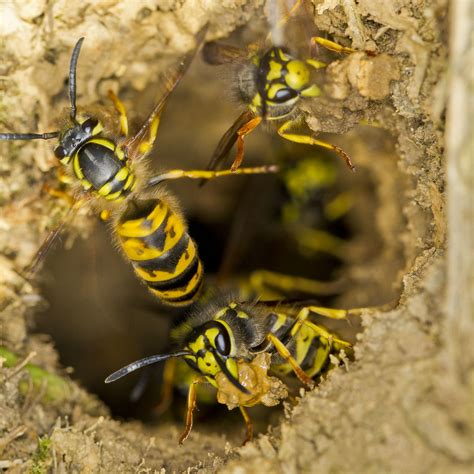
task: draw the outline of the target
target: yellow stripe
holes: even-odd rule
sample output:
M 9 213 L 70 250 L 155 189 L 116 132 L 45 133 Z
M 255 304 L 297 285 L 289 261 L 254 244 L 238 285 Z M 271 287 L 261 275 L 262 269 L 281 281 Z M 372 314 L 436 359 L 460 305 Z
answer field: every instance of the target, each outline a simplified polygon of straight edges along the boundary
M 145 261 L 153 259 L 161 256 L 163 252 L 156 248 L 148 248 L 143 240 L 131 238 L 121 242 L 122 247 L 127 256 L 130 260 L 139 261 Z
M 155 118 L 154 118 L 150 125 L 149 132 L 149 136 L 148 140 L 142 142 L 139 147 L 139 151 L 142 155 L 143 154 L 147 153 L 152 147 L 156 138 L 160 122 L 160 118 L 159 116 Z
M 324 344 L 317 349 L 314 359 L 312 368 L 305 372 L 308 376 L 313 377 L 321 371 L 327 360 L 329 356 L 331 348 L 327 340 L 323 338 L 319 341 Z
M 273 326 L 272 325 L 271 331 L 274 332 L 278 331 L 286 322 L 287 321 L 287 317 L 285 314 L 279 313 L 275 313 L 277 316 L 277 320 Z
M 278 48 L 278 53 L 282 61 L 286 62 L 290 59 L 288 55 L 284 53 L 284 51 L 280 48 Z
M 194 277 L 190 281 L 185 289 L 170 290 L 162 291 L 157 290 L 149 288 L 152 293 L 160 298 L 165 300 L 170 299 L 175 299 L 186 295 L 191 293 L 200 285 L 202 278 L 202 267 L 201 262 L 199 262 L 198 269 Z
M 105 195 L 105 199 L 109 201 L 113 201 L 117 200 L 118 201 L 122 196 L 122 191 L 117 191 L 117 192 L 110 194 L 106 196 Z
M 307 325 L 303 323 L 299 330 L 297 334 L 292 334 L 296 340 L 295 349 L 295 358 L 299 365 L 301 365 L 305 358 L 312 343 L 313 339 L 317 338 L 316 334 Z
M 120 170 L 115 176 L 114 179 L 118 180 L 119 181 L 125 181 L 125 180 L 129 175 L 130 173 L 127 167 L 125 166 L 123 166 Z
M 161 250 L 155 247 L 149 247 L 142 240 L 133 238 L 125 240 L 121 242 L 123 248 L 128 257 L 132 260 L 144 261 L 159 257 L 176 246 L 184 235 L 184 226 L 173 226 L 175 224 L 180 222 L 179 218 L 178 220 L 170 225 L 166 225 L 164 230 L 165 238 L 164 246 Z M 189 239 L 188 245 L 176 267 L 175 273 L 179 271 L 182 268 L 187 266 L 186 262 L 196 254 L 196 249 L 193 241 Z M 172 237 L 171 235 L 170 229 L 173 228 L 174 234 Z M 171 220 L 172 215 L 168 220 Z M 148 234 L 151 235 L 152 231 Z
M 122 148 L 118 146 L 115 149 L 115 153 L 118 158 L 122 161 L 126 160 L 125 159 L 125 154 Z
M 129 190 L 127 189 L 131 188 L 135 181 L 135 177 L 134 174 L 130 173 L 128 176 L 127 180 L 123 188 L 125 189 L 123 190 Z
M 67 165 L 69 162 L 71 158 L 70 156 L 67 156 L 63 157 L 63 158 L 59 160 L 62 164 Z
M 155 207 L 146 218 L 133 219 L 123 222 L 116 226 L 115 230 L 118 235 L 122 237 L 134 237 L 138 238 L 143 237 L 147 237 L 157 230 L 162 223 L 169 209 L 163 201 L 159 201 Z M 145 222 L 145 220 L 153 221 L 151 227 L 141 225 Z
M 76 152 L 73 157 L 73 170 L 75 174 L 78 179 L 83 179 L 84 177 L 84 175 L 81 170 L 78 157 L 78 153 Z
M 97 192 L 100 196 L 104 197 L 110 194 L 111 190 L 111 183 L 107 183 L 103 185 Z
M 173 272 L 162 271 L 156 270 L 151 272 L 143 270 L 137 266 L 135 269 L 136 274 L 141 278 L 149 282 L 163 282 L 182 274 L 189 266 L 192 262 L 196 254 L 196 248 L 194 243 L 190 238 L 186 251 L 181 255 L 177 265 Z M 146 261 L 161 256 L 157 254 L 156 257 L 151 257 L 147 259 L 140 256 L 140 261 Z
M 86 190 L 89 190 L 92 186 L 92 184 L 88 181 L 84 179 L 82 179 L 81 182 L 82 187 Z
M 116 144 L 112 141 L 108 139 L 102 138 L 93 138 L 86 142 L 86 144 L 90 143 L 94 143 L 105 147 L 115 152 L 116 148 Z

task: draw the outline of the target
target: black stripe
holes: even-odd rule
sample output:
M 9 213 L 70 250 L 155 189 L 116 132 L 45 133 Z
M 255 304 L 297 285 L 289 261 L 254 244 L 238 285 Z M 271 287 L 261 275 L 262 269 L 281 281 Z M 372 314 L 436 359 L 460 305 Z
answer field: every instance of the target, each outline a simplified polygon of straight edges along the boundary
M 290 318 L 286 318 L 286 320 L 282 326 L 278 329 L 274 331 L 274 326 L 278 320 L 278 315 L 273 313 L 271 314 L 272 318 L 272 325 L 270 329 L 271 333 L 277 337 L 278 339 L 282 340 L 283 337 L 287 336 L 295 322 L 294 320 Z
M 201 280 L 191 292 L 184 294 L 183 295 L 179 297 L 173 298 L 161 297 L 169 303 L 185 303 L 189 302 L 190 303 L 200 290 L 202 286 L 202 278 Z
M 157 229 L 153 232 L 144 237 L 139 238 L 145 243 L 145 247 L 150 248 L 157 249 L 160 251 L 162 251 L 164 247 L 167 235 L 168 235 L 165 231 L 169 219 L 171 214 L 169 207 L 162 222 Z M 141 226 L 144 228 L 150 228 L 153 224 L 153 219 L 145 219 Z
M 195 276 L 197 272 L 199 265 L 199 259 L 196 254 L 194 258 L 191 263 L 191 264 L 186 267 L 183 272 L 175 277 L 169 279 L 164 281 L 159 281 L 153 282 L 145 281 L 148 287 L 156 290 L 163 291 L 173 289 L 179 290 L 180 288 L 184 289 Z
M 184 233 L 179 241 L 171 248 L 158 257 L 152 259 L 139 261 L 137 260 L 131 260 L 134 266 L 150 274 L 150 277 L 153 277 L 153 271 L 162 271 L 172 273 L 176 270 L 176 267 L 181 257 L 187 250 L 188 244 L 190 239 L 188 234 Z
M 110 193 L 108 194 L 112 194 L 121 191 L 123 192 L 123 189 L 125 184 L 128 178 L 128 175 L 125 181 L 121 181 L 117 179 L 115 174 L 107 184 L 111 185 L 110 186 Z
M 319 337 L 314 337 L 311 343 L 303 360 L 300 364 L 301 368 L 305 371 L 309 371 L 309 370 L 313 369 L 314 365 L 315 358 L 318 350 L 322 345 Z

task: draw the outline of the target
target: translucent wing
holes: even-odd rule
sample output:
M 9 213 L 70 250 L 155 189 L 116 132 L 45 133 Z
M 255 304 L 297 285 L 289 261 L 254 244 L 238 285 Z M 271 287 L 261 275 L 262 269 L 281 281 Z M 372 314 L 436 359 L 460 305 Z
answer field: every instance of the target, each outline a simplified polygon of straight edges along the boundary
M 207 29 L 207 25 L 196 35 L 196 47 L 193 51 L 186 55 L 173 72 L 165 75 L 165 90 L 157 103 L 145 122 L 135 135 L 126 140 L 123 147 L 127 153 L 130 160 L 138 160 L 147 154 L 153 146 L 157 133 L 161 114 L 169 97 L 180 81 L 189 67 L 197 51 L 205 36 Z
M 225 160 L 233 146 L 236 142 L 238 138 L 238 130 L 255 116 L 248 108 L 245 111 L 241 113 L 230 127 L 221 138 L 216 148 L 206 169 L 209 170 L 214 170 L 218 168 L 221 163 Z
M 248 50 L 217 42 L 209 42 L 204 45 L 202 52 L 203 61 L 211 65 L 218 65 L 231 64 L 248 61 L 249 57 L 249 52 Z
M 28 281 L 35 275 L 44 259 L 66 227 L 72 221 L 79 210 L 85 202 L 83 199 L 75 199 L 68 211 L 59 224 L 51 231 L 43 242 L 36 254 L 33 260 L 23 272 L 23 275 Z

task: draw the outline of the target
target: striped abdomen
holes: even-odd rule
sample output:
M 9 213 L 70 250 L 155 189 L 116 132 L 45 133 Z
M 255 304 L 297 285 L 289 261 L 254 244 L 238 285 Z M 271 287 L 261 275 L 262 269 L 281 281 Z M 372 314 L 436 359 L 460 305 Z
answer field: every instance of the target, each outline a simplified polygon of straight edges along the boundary
M 294 330 L 295 319 L 284 314 L 280 313 L 273 313 L 269 315 L 270 321 L 270 332 L 280 339 L 287 347 L 292 355 L 296 360 L 298 364 L 309 377 L 315 377 L 328 366 L 330 354 L 338 354 L 340 350 L 346 347 L 346 343 L 323 327 L 316 324 L 306 319 L 298 330 Z M 280 375 L 290 374 L 293 370 L 289 363 L 285 363 L 276 356 L 274 362 L 271 367 L 272 371 Z
M 169 304 L 178 305 L 190 304 L 196 297 L 201 287 L 203 274 L 202 266 L 197 251 L 197 246 L 188 234 L 183 219 L 172 210 L 164 200 L 148 200 L 146 201 L 130 201 L 127 210 L 115 225 L 115 230 L 122 248 L 126 256 L 131 262 L 137 275 L 148 287 L 151 292 L 161 300 Z

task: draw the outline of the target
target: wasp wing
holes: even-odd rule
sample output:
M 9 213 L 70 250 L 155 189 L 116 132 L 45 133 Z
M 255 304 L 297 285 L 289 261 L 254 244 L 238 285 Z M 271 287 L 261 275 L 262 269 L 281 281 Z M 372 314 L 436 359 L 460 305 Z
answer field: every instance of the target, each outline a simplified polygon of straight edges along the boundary
M 66 214 L 60 222 L 54 229 L 50 231 L 48 235 L 41 245 L 32 261 L 24 270 L 22 274 L 26 280 L 31 280 L 37 272 L 41 264 L 44 260 L 46 256 L 61 235 L 68 225 L 68 224 L 72 222 L 78 211 L 85 202 L 79 198 L 73 198 L 73 201 Z
M 218 168 L 221 163 L 225 160 L 233 146 L 236 142 L 238 137 L 237 131 L 254 117 L 254 113 L 247 109 L 240 114 L 228 130 L 224 134 L 221 138 L 212 156 L 206 169 L 209 170 L 214 170 Z M 204 179 L 200 184 L 200 185 L 204 185 Z
M 249 50 L 240 48 L 226 44 L 212 41 L 207 43 L 203 46 L 202 55 L 204 61 L 211 65 L 216 65 L 233 64 L 247 61 L 249 58 Z
M 127 139 L 124 143 L 123 147 L 127 154 L 130 160 L 137 160 L 143 158 L 151 149 L 155 141 L 161 114 L 167 102 L 169 97 L 181 80 L 195 56 L 205 36 L 208 27 L 207 25 L 196 35 L 196 47 L 191 52 L 186 55 L 173 72 L 164 75 L 164 80 L 166 83 L 164 92 L 161 96 L 154 108 L 142 126 L 135 135 Z

